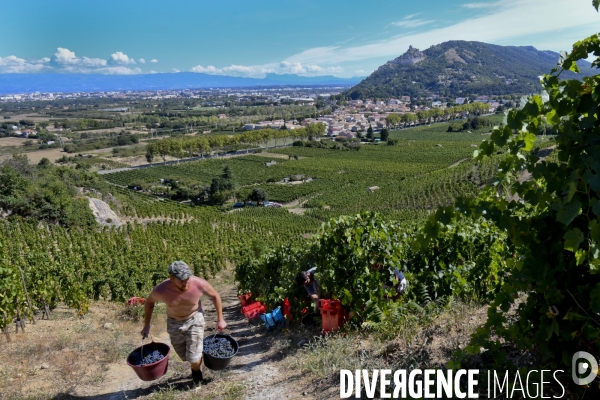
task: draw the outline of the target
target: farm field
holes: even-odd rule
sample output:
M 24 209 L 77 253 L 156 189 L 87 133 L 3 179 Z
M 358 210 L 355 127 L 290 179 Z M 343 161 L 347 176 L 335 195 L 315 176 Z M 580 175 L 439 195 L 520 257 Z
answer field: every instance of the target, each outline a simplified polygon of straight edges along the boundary
M 303 242 L 318 230 L 322 222 L 339 215 L 354 215 L 363 210 L 377 211 L 408 227 L 416 226 L 435 206 L 448 204 L 458 197 L 475 195 L 481 185 L 491 178 L 502 155 L 478 165 L 471 160 L 473 136 L 469 134 L 447 134 L 434 140 L 417 140 L 416 129 L 409 132 L 393 132 L 401 138 L 397 145 L 364 145 L 357 151 L 299 147 L 276 149 L 272 153 L 287 156 L 268 168 L 265 157 L 251 155 L 221 159 L 213 159 L 102 175 L 110 184 L 105 199 L 126 223 L 125 229 L 88 232 L 48 225 L 47 231 L 36 229 L 35 223 L 3 221 L 0 236 L 4 251 L 15 265 L 21 265 L 29 279 L 40 280 L 47 273 L 52 274 L 63 267 L 74 268 L 87 277 L 81 282 L 65 281 L 57 285 L 49 281 L 49 287 L 40 286 L 34 297 L 41 301 L 51 286 L 57 297 L 67 299 L 73 307 L 85 311 L 88 299 L 103 297 L 118 299 L 147 292 L 160 276 L 160 269 L 172 259 L 186 259 L 200 276 L 212 276 L 229 261 L 235 263 L 248 249 Z M 138 181 L 159 184 L 159 179 L 191 180 L 208 185 L 213 177 L 220 175 L 228 165 L 238 186 L 238 197 L 243 198 L 254 188 L 260 187 L 267 191 L 269 199 L 285 203 L 300 200 L 294 209 L 256 207 L 246 208 L 234 213 L 226 213 L 227 206 L 192 206 L 161 198 L 149 193 L 130 190 L 123 187 Z M 302 175 L 305 183 L 289 185 L 276 183 L 293 175 Z M 55 255 L 51 261 L 41 249 L 51 249 Z M 466 158 L 459 166 L 450 166 Z M 366 190 L 375 186 L 379 187 L 371 192 Z M 307 211 L 297 213 L 300 206 Z M 85 254 L 73 249 L 85 249 Z
M 384 144 L 363 144 L 358 151 L 346 151 L 320 148 L 290 147 L 269 150 L 277 164 L 267 166 L 265 154 L 243 156 L 227 159 L 207 160 L 121 172 L 105 176 L 109 182 L 123 186 L 135 184 L 159 184 L 160 178 L 197 183 L 208 187 L 212 179 L 220 174 L 225 167 L 229 166 L 238 185 L 238 197 L 243 198 L 253 189 L 258 187 L 265 190 L 270 200 L 286 203 L 299 199 L 305 200 L 306 215 L 322 221 L 337 215 L 357 213 L 365 209 L 374 210 L 407 222 L 424 217 L 430 209 L 442 204 L 447 204 L 459 196 L 476 194 L 478 187 L 491 178 L 498 163 L 493 161 L 476 166 L 470 160 L 475 147 L 486 136 L 479 133 L 446 133 L 443 126 L 434 125 L 391 132 L 391 137 L 398 139 L 397 145 L 391 146 Z M 281 184 L 282 179 L 299 175 L 307 181 L 299 185 Z M 371 193 L 366 190 L 374 186 L 379 187 Z

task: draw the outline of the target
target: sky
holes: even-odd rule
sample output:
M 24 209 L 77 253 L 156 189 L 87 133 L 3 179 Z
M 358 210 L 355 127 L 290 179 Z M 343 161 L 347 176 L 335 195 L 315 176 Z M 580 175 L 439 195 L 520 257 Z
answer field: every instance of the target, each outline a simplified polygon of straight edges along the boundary
M 410 45 L 422 50 L 448 40 L 472 40 L 501 45 L 534 46 L 541 50 L 568 51 L 575 42 L 600 31 L 600 16 L 591 5 L 591 0 L 412 0 L 248 0 L 24 0 L 12 1 L 4 0 L 1 7 L 4 18 L 0 28 L 0 73 L 71 73 L 130 74 L 176 72 L 190 72 L 262 78 L 269 73 L 309 76 L 330 75 L 341 77 L 366 76 L 386 62 L 404 53 Z

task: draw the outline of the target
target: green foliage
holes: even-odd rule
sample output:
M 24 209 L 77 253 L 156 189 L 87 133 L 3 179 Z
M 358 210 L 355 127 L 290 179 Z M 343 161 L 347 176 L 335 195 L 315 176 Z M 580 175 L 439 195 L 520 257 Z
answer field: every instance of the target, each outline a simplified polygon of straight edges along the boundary
M 0 208 L 9 215 L 18 215 L 61 224 L 67 226 L 74 224 L 81 226 L 93 226 L 91 211 L 87 207 L 81 207 L 74 198 L 77 186 L 87 188 L 103 188 L 103 184 L 99 182 L 97 175 L 67 167 L 53 167 L 50 163 L 34 170 L 29 165 L 22 165 L 18 156 L 0 166 Z
M 543 78 L 544 94 L 529 97 L 521 109 L 509 112 L 506 126 L 495 128 L 489 140 L 483 142 L 476 153 L 479 159 L 492 156 L 501 148 L 508 154 L 500 166 L 495 185 L 485 188 L 475 200 L 463 200 L 454 207 L 441 208 L 430 218 L 422 232 L 416 248 L 424 248 L 466 216 L 487 219 L 507 233 L 507 245 L 514 246 L 517 255 L 507 264 L 510 268 L 505 282 L 489 308 L 487 323 L 475 332 L 464 353 L 457 354 L 457 363 L 466 354 L 475 354 L 486 348 L 499 365 L 508 364 L 501 340 L 509 341 L 521 349 L 538 349 L 547 368 L 570 367 L 572 354 L 583 349 L 597 357 L 600 353 L 600 234 L 600 186 L 598 182 L 600 151 L 597 141 L 600 130 L 598 107 L 600 100 L 600 76 L 596 75 L 578 80 L 559 80 L 558 75 L 565 70 L 577 71 L 576 62 L 590 55 L 600 56 L 600 38 L 595 35 L 574 44 L 572 53 L 563 55 L 558 67 Z M 547 124 L 556 132 L 556 159 L 542 160 L 530 151 L 541 126 Z M 527 294 L 526 299 L 518 308 L 515 323 L 507 323 L 507 312 L 521 293 Z M 523 171 L 528 171 L 534 179 L 521 182 L 515 178 Z M 498 339 L 490 338 L 489 331 L 494 331 Z M 600 64 L 598 57 L 592 64 L 597 68 Z M 513 200 L 517 196 L 525 202 Z
M 447 132 L 460 132 L 470 130 L 476 130 L 489 127 L 493 124 L 487 119 L 475 116 L 476 117 L 469 117 L 464 123 L 460 124 L 453 124 L 448 127 Z
M 380 137 L 381 141 L 387 141 L 389 137 L 389 131 L 385 128 L 383 128 L 380 132 Z
M 297 300 L 307 297 L 295 282 L 297 272 L 317 266 L 316 276 L 321 284 L 321 297 L 339 299 L 345 308 L 356 313 L 361 321 L 379 321 L 382 315 L 391 315 L 389 299 L 398 299 L 393 287 L 395 268 L 403 270 L 409 282 L 415 282 L 415 290 L 409 290 L 405 296 L 423 304 L 444 298 L 459 297 L 466 300 L 487 300 L 497 292 L 503 277 L 503 269 L 508 255 L 503 243 L 506 237 L 488 223 L 483 222 L 467 224 L 438 238 L 433 247 L 420 251 L 410 248 L 409 243 L 416 239 L 415 234 L 409 234 L 397 223 L 385 219 L 380 215 L 370 212 L 363 212 L 353 217 L 343 216 L 326 221 L 308 245 L 301 249 L 287 245 L 268 250 L 259 257 L 250 255 L 236 266 L 236 276 L 241 291 L 260 294 L 260 299 L 272 307 L 287 298 Z
M 260 188 L 254 188 L 248 197 L 248 200 L 257 202 L 258 203 L 262 203 L 268 200 L 268 196 L 264 189 Z
M 484 220 L 466 220 L 452 226 L 447 230 L 437 236 L 435 240 L 425 247 L 413 246 L 406 249 L 402 262 L 404 269 L 411 272 L 414 282 L 418 282 L 419 288 L 414 297 L 422 303 L 437 299 L 445 296 L 451 296 L 467 300 L 474 300 L 482 302 L 489 302 L 498 291 L 508 269 L 507 260 L 512 259 L 514 252 L 512 246 L 506 244 L 506 234 L 498 230 L 495 226 Z M 409 240 L 416 239 L 413 234 Z

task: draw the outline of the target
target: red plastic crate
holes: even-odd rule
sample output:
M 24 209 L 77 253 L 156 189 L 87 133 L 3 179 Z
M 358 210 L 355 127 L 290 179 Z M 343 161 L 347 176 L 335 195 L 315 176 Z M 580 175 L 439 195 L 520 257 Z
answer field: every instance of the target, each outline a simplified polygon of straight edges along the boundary
M 347 315 L 341 306 L 341 302 L 337 300 L 320 299 L 320 310 L 322 318 L 322 329 L 323 333 L 328 333 L 333 331 L 339 329 L 342 324 L 346 321 Z
M 251 300 L 252 294 L 253 293 L 245 293 L 247 294 L 238 295 L 239 300 L 240 298 L 241 306 L 243 307 L 247 306 L 253 303 L 255 301 Z
M 266 312 L 266 306 L 259 302 L 256 302 L 244 307 L 242 307 L 242 314 L 247 318 L 250 320 L 256 318 L 261 314 Z
M 126 303 L 127 306 L 130 307 L 142 305 L 144 305 L 146 300 L 145 298 L 137 297 L 131 297 Z
M 290 302 L 288 298 L 286 298 L 283 303 L 283 314 L 284 316 L 288 316 L 289 321 L 291 321 L 293 320 L 291 312 L 291 306 Z

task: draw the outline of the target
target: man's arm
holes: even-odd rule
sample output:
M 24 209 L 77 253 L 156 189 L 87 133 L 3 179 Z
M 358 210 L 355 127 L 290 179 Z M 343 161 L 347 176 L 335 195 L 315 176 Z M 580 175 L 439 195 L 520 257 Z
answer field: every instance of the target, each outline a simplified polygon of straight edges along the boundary
M 201 288 L 204 293 L 212 299 L 215 308 L 217 312 L 217 330 L 222 330 L 226 328 L 227 324 L 224 319 L 222 309 L 222 304 L 220 296 L 218 292 L 205 280 L 201 279 Z
M 310 297 L 315 304 L 318 309 L 319 306 L 319 296 L 316 294 L 311 294 Z
M 150 325 L 153 311 L 157 300 L 153 291 L 146 300 L 144 310 L 144 327 L 141 332 L 141 335 L 145 338 L 147 337 L 150 331 Z

